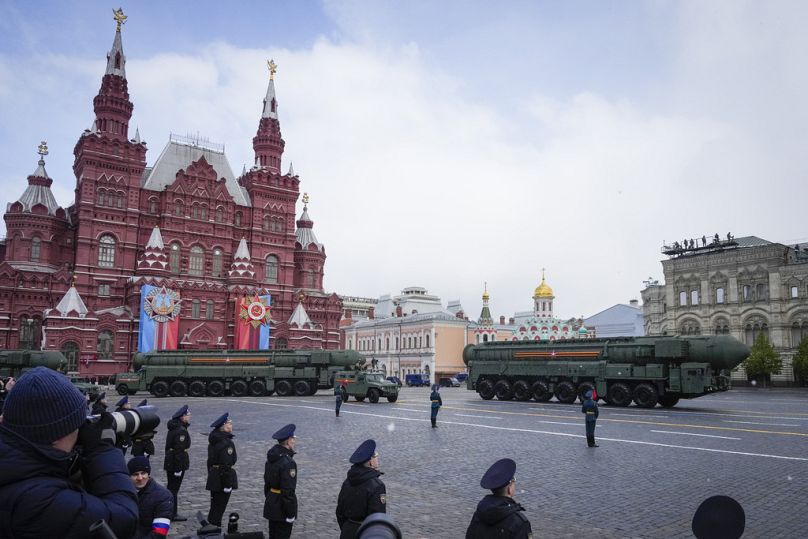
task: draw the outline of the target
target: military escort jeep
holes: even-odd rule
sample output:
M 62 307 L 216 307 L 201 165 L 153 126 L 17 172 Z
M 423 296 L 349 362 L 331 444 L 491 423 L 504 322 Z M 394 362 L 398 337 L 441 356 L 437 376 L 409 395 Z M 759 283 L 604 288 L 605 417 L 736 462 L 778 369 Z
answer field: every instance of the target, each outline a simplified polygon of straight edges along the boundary
M 76 374 L 68 374 L 68 377 L 71 383 L 82 392 L 89 395 L 93 399 L 100 393 L 99 386 L 92 383 L 90 379 L 85 377 L 82 377 Z
M 398 385 L 385 379 L 384 374 L 380 372 L 366 371 L 339 371 L 335 373 L 335 383 L 346 383 L 347 394 L 354 397 L 356 401 L 362 402 L 366 398 L 372 403 L 377 403 L 381 397 L 386 397 L 389 403 L 396 402 L 398 395 L 399 389 Z

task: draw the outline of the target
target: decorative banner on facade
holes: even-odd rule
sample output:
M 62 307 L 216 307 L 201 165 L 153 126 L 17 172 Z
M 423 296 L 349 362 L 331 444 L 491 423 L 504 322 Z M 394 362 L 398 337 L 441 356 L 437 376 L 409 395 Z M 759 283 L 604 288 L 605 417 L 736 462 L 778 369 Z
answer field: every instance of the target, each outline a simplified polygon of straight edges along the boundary
M 179 320 L 179 314 L 181 309 L 179 293 L 164 286 L 159 288 L 151 285 L 142 285 L 141 290 L 141 301 L 138 352 L 148 352 L 154 350 L 172 350 L 177 349 Z
M 235 326 L 234 344 L 236 349 L 269 349 L 271 295 L 250 297 L 236 298 L 235 313 L 236 317 Z

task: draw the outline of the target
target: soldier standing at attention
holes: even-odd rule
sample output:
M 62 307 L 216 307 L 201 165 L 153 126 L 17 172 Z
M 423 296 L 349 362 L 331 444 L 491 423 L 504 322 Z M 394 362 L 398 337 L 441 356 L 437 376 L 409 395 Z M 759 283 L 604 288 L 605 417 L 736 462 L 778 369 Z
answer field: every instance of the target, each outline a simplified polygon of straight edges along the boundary
M 338 498 L 338 504 L 336 510 L 336 517 L 341 529 L 340 539 L 353 539 L 366 516 L 375 513 L 386 513 L 386 488 L 384 484 L 379 478 L 383 473 L 378 471 L 379 463 L 379 455 L 376 451 L 376 444 L 374 440 L 370 439 L 363 442 L 355 451 L 349 460 L 352 464 L 342 485 Z
M 155 454 L 155 449 L 153 441 L 154 431 L 150 433 L 145 433 L 139 434 L 133 437 L 132 448 L 132 456 L 142 456 L 149 457 Z M 135 407 L 139 408 L 147 405 L 147 399 L 144 399 Z
M 229 413 L 225 413 L 210 425 L 213 430 L 209 436 L 209 440 L 207 464 L 208 474 L 205 488 L 211 492 L 211 504 L 207 519 L 209 523 L 222 527 L 222 518 L 232 491 L 238 488 L 237 474 L 233 467 L 237 461 L 237 455 L 232 432 L 232 421 L 229 417 Z
M 184 478 L 184 474 L 189 468 L 189 456 L 188 452 L 191 442 L 187 429 L 190 424 L 191 414 L 187 405 L 184 405 L 174 413 L 167 425 L 168 429 L 165 445 L 164 468 L 167 475 L 167 487 L 173 496 L 173 506 L 172 521 L 186 521 L 187 517 L 177 514 L 178 493 Z M 152 443 L 151 450 L 155 449 Z
M 266 498 L 263 515 L 268 521 L 268 539 L 288 539 L 291 535 L 293 523 L 296 519 L 297 513 L 296 483 L 297 477 L 297 467 L 293 458 L 295 454 L 294 448 L 296 440 L 295 435 L 295 424 L 289 424 L 274 433 L 272 437 L 279 442 L 268 451 L 264 477 L 265 486 L 264 490 Z
M 442 399 L 439 393 L 439 385 L 435 383 L 432 387 L 432 391 L 430 396 L 431 402 L 431 420 L 432 428 L 437 428 L 436 420 L 437 416 L 439 410 L 442 405 Z
M 525 539 L 532 539 L 532 531 L 530 523 L 524 514 L 524 508 L 512 498 L 515 492 L 515 473 L 516 465 L 514 461 L 506 458 L 495 462 L 486 472 L 480 482 L 482 488 L 491 490 L 492 494 L 487 495 L 479 502 L 466 533 L 466 539 L 488 539 L 493 537 L 502 538 Z
M 599 447 L 595 440 L 595 431 L 596 421 L 599 415 L 598 405 L 592 398 L 594 393 L 590 390 L 585 393 L 585 400 L 583 403 L 581 412 L 585 414 L 586 430 L 586 435 L 588 447 Z
M 342 403 L 348 400 L 348 397 L 346 387 L 346 382 L 336 383 L 334 388 L 335 402 L 335 407 L 336 417 L 339 417 L 340 410 Z
M 115 446 L 122 451 L 123 455 L 126 455 L 127 450 L 132 444 L 132 440 L 130 435 L 124 432 L 116 433 L 116 441 Z M 128 400 L 128 396 L 125 396 L 116 403 L 116 408 L 115 412 L 119 412 L 131 409 L 131 405 Z
M 107 408 L 106 393 L 102 391 L 97 397 L 93 403 L 92 408 L 92 415 L 98 415 L 104 412 L 106 412 Z

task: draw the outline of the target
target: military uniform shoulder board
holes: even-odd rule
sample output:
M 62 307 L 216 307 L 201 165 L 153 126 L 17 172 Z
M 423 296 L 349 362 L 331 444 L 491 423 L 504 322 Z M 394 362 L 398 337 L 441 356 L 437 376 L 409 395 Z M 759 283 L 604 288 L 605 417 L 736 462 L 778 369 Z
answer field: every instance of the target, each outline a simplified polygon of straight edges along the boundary
M 228 447 L 227 450 L 228 454 L 232 455 L 233 453 L 233 449 L 232 447 Z
M 294 478 L 296 475 L 296 469 L 292 468 L 294 469 L 290 469 L 289 473 L 292 478 Z
M 386 504 L 386 495 L 387 494 L 383 493 L 381 494 L 380 495 L 380 501 L 382 504 Z

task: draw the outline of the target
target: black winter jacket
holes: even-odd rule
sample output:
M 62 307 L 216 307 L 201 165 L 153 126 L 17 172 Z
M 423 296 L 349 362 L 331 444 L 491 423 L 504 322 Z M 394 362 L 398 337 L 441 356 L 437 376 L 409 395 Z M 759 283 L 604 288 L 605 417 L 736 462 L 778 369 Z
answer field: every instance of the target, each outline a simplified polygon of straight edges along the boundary
M 524 513 L 524 508 L 510 497 L 491 495 L 486 496 L 479 502 L 466 533 L 466 539 L 512 538 L 517 539 L 532 539 L 532 532 L 530 524 Z
M 138 500 L 139 516 L 137 530 L 134 539 L 156 539 L 165 537 L 165 535 L 152 530 L 156 524 L 170 525 L 170 521 L 173 515 L 173 496 L 171 492 L 151 478 L 146 485 L 137 492 Z
M 271 521 L 284 521 L 285 519 L 297 517 L 297 502 L 296 493 L 297 467 L 293 457 L 295 452 L 277 443 L 267 453 L 267 460 L 265 467 L 264 481 L 265 485 L 264 490 L 266 498 L 264 508 L 263 517 Z
M 368 515 L 379 512 L 386 513 L 386 488 L 384 484 L 379 478 L 383 473 L 375 469 L 359 464 L 355 464 L 349 470 L 346 479 L 343 483 L 338 498 L 338 503 L 336 511 L 336 517 L 341 529 L 340 539 L 353 538 L 361 523 Z
M 48 446 L 33 443 L 0 426 L 0 538 L 36 538 L 57 537 L 61 539 L 89 537 L 88 529 L 96 520 L 104 519 L 118 537 L 131 537 L 135 531 L 138 515 L 137 498 L 122 453 L 111 444 L 104 443 L 82 456 L 77 451 L 66 453 Z
M 237 455 L 235 446 L 232 440 L 234 436 L 232 433 L 226 433 L 217 429 L 210 433 L 209 440 L 207 464 L 208 473 L 205 490 L 221 492 L 224 488 L 238 489 L 238 484 L 237 475 L 236 471 L 233 467 L 237 461 Z
M 168 432 L 165 444 L 165 453 L 163 469 L 169 472 L 177 472 L 184 471 L 189 469 L 189 456 L 188 451 L 191 444 L 191 439 L 187 430 L 187 426 L 183 422 L 178 419 L 172 419 L 167 422 Z

